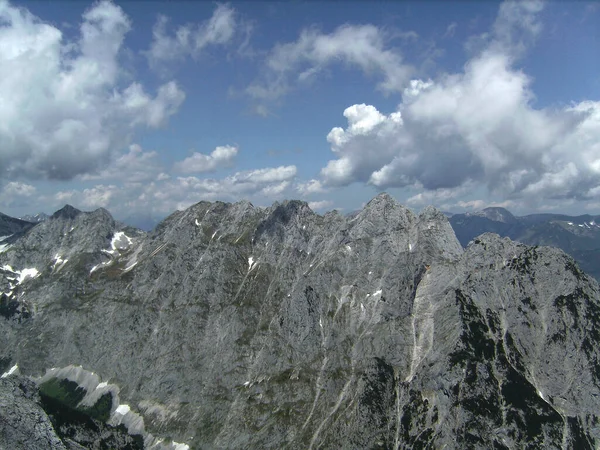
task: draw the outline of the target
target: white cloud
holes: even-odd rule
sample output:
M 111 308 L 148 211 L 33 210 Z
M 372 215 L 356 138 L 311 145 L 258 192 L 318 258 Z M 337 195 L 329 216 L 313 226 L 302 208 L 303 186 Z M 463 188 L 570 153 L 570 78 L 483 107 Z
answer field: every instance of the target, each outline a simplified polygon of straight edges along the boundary
M 475 211 L 480 210 L 486 207 L 487 206 L 487 202 L 483 200 L 477 199 L 478 200 L 463 201 L 459 201 L 455 204 L 460 207 L 460 208 L 473 210 Z
M 441 188 L 433 190 L 425 190 L 407 199 L 406 202 L 410 205 L 425 205 L 434 204 L 438 205 L 444 202 L 458 198 L 468 192 L 472 187 L 467 184 L 452 188 Z
M 57 205 L 61 205 L 65 203 L 69 203 L 84 209 L 95 209 L 101 207 L 106 208 L 114 204 L 113 201 L 118 198 L 122 202 L 125 190 L 115 185 L 97 185 L 93 187 L 79 190 L 60 191 L 54 194 L 54 200 Z
M 328 200 L 324 200 L 320 201 L 316 201 L 310 202 L 308 204 L 311 209 L 315 211 L 324 210 L 327 208 L 330 208 L 333 204 L 333 202 Z
M 531 79 L 514 65 L 517 56 L 522 53 L 527 37 L 538 35 L 540 27 L 535 15 L 541 5 L 518 2 L 502 5 L 491 37 L 483 50 L 466 63 L 462 73 L 445 75 L 436 80 L 412 80 L 403 93 L 403 100 L 396 111 L 386 116 L 371 105 L 354 105 L 343 111 L 348 123 L 346 128 L 334 127 L 327 137 L 335 157 L 320 171 L 323 185 L 342 186 L 361 181 L 379 188 L 410 187 L 426 190 L 409 199 L 409 203 L 437 202 L 453 198 L 473 186 L 486 185 L 491 193 L 506 197 L 586 198 L 594 195 L 600 180 L 600 102 L 585 101 L 566 108 L 542 109 L 533 107 L 534 94 L 531 89 Z
M 200 173 L 211 172 L 221 168 L 230 167 L 232 166 L 239 149 L 233 146 L 217 146 L 215 150 L 208 155 L 197 152 L 194 152 L 192 156 L 186 158 L 182 161 L 176 163 L 174 167 L 176 171 L 183 173 Z
M 320 180 L 312 179 L 308 181 L 303 183 L 298 183 L 296 187 L 297 192 L 302 195 L 308 195 L 312 194 L 323 193 L 327 191 L 322 184 Z
M 109 162 L 114 151 L 127 146 L 135 129 L 140 126 L 156 127 L 164 124 L 171 115 L 175 113 L 185 96 L 174 81 L 160 86 L 156 96 L 147 95 L 140 83 L 134 82 L 124 88 L 120 85 L 123 77 L 120 61 L 125 36 L 132 25 L 121 8 L 107 1 L 94 4 L 83 16 L 79 39 L 73 42 L 66 41 L 60 30 L 41 21 L 24 8 L 16 7 L 0 1 L 0 122 L 0 177 L 24 176 L 33 178 L 70 179 L 77 175 L 94 172 Z
M 453 37 L 456 31 L 456 29 L 458 25 L 456 22 L 453 22 L 448 25 L 446 30 L 443 36 L 445 38 L 449 38 Z
M 89 205 L 95 198 L 97 205 L 102 206 L 100 199 L 108 199 L 108 209 L 115 214 L 130 215 L 136 212 L 157 214 L 158 215 L 171 213 L 175 209 L 183 209 L 202 200 L 213 200 L 235 201 L 241 198 L 252 199 L 269 203 L 275 199 L 286 197 L 291 189 L 292 183 L 296 176 L 297 170 L 295 166 L 280 166 L 282 167 L 267 168 L 238 172 L 232 175 L 221 179 L 211 178 L 200 178 L 194 176 L 171 178 L 143 183 L 136 183 L 120 186 L 116 192 L 112 186 L 97 186 L 87 191 L 77 191 L 61 193 L 62 203 L 69 200 L 77 204 L 85 197 Z
M 131 182 L 137 182 L 150 180 L 167 174 L 161 173 L 162 168 L 158 160 L 158 153 L 155 151 L 145 152 L 139 144 L 133 144 L 129 146 L 129 151 L 115 156 L 108 166 L 97 173 L 85 174 L 79 177 L 82 181 L 101 180 L 121 180 Z
M 9 207 L 20 206 L 29 202 L 31 197 L 37 193 L 37 189 L 33 186 L 22 182 L 13 181 L 7 183 L 0 192 L 0 206 Z
M 382 78 L 378 86 L 385 93 L 400 92 L 414 69 L 404 62 L 401 53 L 396 48 L 386 48 L 387 35 L 374 25 L 342 25 L 328 35 L 313 28 L 303 30 L 297 41 L 276 45 L 268 55 L 265 65 L 264 78 L 256 81 L 246 89 L 246 93 L 253 98 L 260 101 L 277 99 L 289 91 L 290 85 L 297 82 L 304 83 L 312 79 L 332 64 L 338 62 L 359 68 L 368 75 L 376 75 Z M 408 33 L 414 39 L 415 33 Z
M 153 29 L 153 40 L 147 55 L 150 65 L 155 68 L 162 68 L 163 64 L 181 60 L 188 56 L 196 57 L 210 45 L 224 45 L 231 41 L 236 30 L 235 10 L 227 5 L 218 5 L 209 20 L 198 24 L 188 24 L 178 27 L 171 36 L 168 32 L 167 27 L 169 19 L 165 16 L 160 15 Z

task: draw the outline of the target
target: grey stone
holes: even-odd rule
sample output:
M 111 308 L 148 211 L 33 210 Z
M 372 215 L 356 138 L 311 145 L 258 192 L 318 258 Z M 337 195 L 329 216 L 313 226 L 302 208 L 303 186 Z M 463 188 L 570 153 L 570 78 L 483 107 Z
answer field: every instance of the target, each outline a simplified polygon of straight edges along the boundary
M 599 442 L 600 368 L 596 343 L 600 337 L 600 304 L 597 284 L 560 250 L 544 247 L 533 248 L 487 233 L 462 249 L 445 215 L 431 207 L 416 215 L 383 193 L 350 218 L 333 211 L 322 216 L 313 213 L 305 202 L 287 201 L 262 209 L 243 201 L 234 204 L 201 202 L 171 215 L 148 234 L 122 227 L 105 210 L 53 218 L 34 227 L 0 257 L 0 267 L 9 263 L 14 271 L 34 266 L 41 274 L 23 281 L 11 291 L 26 312 L 0 318 L 0 356 L 17 362 L 23 374 L 40 377 L 49 368 L 78 364 L 120 387 L 120 399 L 144 417 L 146 430 L 196 448 L 490 448 L 594 448 Z M 124 232 L 132 241 L 114 252 L 109 244 L 117 232 Z M 56 253 L 69 260 L 59 270 L 54 266 Z

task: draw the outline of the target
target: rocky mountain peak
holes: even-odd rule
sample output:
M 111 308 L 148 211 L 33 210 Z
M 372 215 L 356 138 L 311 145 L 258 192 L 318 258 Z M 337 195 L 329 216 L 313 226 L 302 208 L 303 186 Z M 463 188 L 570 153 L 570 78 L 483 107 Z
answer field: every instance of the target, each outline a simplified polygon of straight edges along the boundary
M 51 219 L 67 219 L 71 220 L 76 218 L 76 217 L 83 212 L 67 203 L 64 207 L 58 210 L 51 215 Z

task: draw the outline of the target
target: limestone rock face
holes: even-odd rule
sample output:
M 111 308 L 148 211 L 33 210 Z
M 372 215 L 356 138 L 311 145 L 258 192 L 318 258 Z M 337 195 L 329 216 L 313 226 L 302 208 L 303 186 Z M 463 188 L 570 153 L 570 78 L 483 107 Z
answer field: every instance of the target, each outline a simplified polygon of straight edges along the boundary
M 553 248 L 524 246 L 488 233 L 478 238 L 464 251 L 444 215 L 431 207 L 416 215 L 383 193 L 350 218 L 335 212 L 317 216 L 304 202 L 287 201 L 262 209 L 243 201 L 233 204 L 202 202 L 168 217 L 151 233 L 120 227 L 106 211 L 56 215 L 31 229 L 0 256 L 0 306 L 0 358 L 18 364 L 22 374 L 40 377 L 50 368 L 80 365 L 120 388 L 119 399 L 144 417 L 145 429 L 195 448 L 509 448 L 593 448 L 600 444 L 600 363 L 597 342 L 600 338 L 600 296 L 597 283 L 579 270 L 570 257 Z
M 35 383 L 20 377 L 5 377 L 0 379 L 0 448 L 4 449 L 53 450 L 66 450 L 65 446 L 56 433 L 46 413 L 39 404 L 39 397 Z

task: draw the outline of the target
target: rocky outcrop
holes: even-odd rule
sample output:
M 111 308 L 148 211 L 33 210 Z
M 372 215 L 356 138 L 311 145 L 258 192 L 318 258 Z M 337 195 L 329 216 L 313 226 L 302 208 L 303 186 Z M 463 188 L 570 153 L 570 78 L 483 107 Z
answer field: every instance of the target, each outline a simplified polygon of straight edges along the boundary
M 577 268 L 572 259 L 556 249 L 527 247 L 486 233 L 463 250 L 444 215 L 431 207 L 416 215 L 383 193 L 350 218 L 335 212 L 317 216 L 304 202 L 289 201 L 258 209 L 246 201 L 233 204 L 203 202 L 169 216 L 150 234 L 121 229 L 104 210 L 43 221 L 0 256 L 5 278 L 19 278 L 25 269 L 35 267 L 39 275 L 25 278 L 10 291 L 21 312 L 0 318 L 0 356 L 18 363 L 24 375 L 43 376 L 47 368 L 80 365 L 119 387 L 121 401 L 143 416 L 147 431 L 198 448 L 587 448 L 600 443 L 597 412 L 600 408 L 600 368 L 595 343 L 600 337 L 600 309 L 598 285 Z M 57 270 L 55 254 L 68 261 Z
M 0 448 L 4 449 L 53 450 L 66 450 L 65 446 L 56 433 L 46 413 L 40 405 L 40 400 L 36 385 L 32 381 L 16 376 L 0 377 Z

